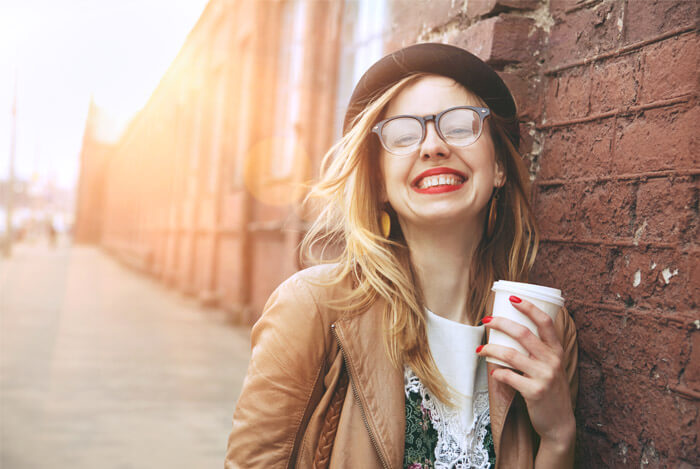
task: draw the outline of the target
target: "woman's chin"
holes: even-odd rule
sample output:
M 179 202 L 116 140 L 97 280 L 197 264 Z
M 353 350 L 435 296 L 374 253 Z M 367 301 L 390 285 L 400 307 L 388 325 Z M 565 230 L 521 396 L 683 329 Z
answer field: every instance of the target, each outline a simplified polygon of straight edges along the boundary
M 457 229 L 461 226 L 465 227 L 479 223 L 479 219 L 483 224 L 483 217 L 481 217 L 479 211 L 475 213 L 473 210 L 459 210 L 453 207 L 447 207 L 443 208 L 437 207 L 430 210 L 423 210 L 415 213 L 406 221 L 411 224 L 422 229 L 434 229 L 438 227 L 448 227 L 452 229 Z

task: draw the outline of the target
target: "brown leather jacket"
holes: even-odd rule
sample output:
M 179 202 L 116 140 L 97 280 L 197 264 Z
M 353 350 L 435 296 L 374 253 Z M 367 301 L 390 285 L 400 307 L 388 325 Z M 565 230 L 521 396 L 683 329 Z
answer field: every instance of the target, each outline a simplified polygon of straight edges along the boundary
M 260 319 L 252 329 L 252 355 L 247 375 L 234 414 L 224 468 L 307 468 L 316 467 L 401 468 L 403 463 L 405 412 L 403 372 L 392 365 L 385 352 L 382 335 L 381 304 L 376 304 L 361 314 L 346 314 L 324 307 L 324 299 L 337 298 L 348 285 L 318 286 L 317 282 L 327 279 L 331 266 L 319 266 L 299 272 L 282 284 L 271 296 Z M 490 415 L 498 469 L 532 468 L 537 442 L 523 399 L 511 388 L 489 378 Z M 566 354 L 566 372 L 570 382 L 572 399 L 575 404 L 577 389 L 577 352 L 575 327 L 567 312 L 557 315 L 555 325 Z M 343 382 L 349 376 L 350 386 Z

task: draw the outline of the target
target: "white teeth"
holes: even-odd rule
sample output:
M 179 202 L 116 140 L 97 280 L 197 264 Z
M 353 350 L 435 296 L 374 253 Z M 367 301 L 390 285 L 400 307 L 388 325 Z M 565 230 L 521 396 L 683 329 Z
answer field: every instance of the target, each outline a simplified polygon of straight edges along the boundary
M 417 185 L 420 189 L 424 189 L 440 185 L 458 185 L 462 183 L 463 179 L 459 176 L 448 174 L 444 174 L 442 175 L 430 176 L 426 177 L 419 181 Z

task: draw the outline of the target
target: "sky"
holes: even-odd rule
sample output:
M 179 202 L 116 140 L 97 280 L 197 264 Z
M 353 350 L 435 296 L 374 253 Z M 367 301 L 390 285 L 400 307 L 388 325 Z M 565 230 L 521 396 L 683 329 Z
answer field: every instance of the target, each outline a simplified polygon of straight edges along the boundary
M 51 181 L 57 186 L 68 189 L 75 187 L 79 171 L 79 156 L 90 99 L 117 122 L 124 125 L 146 102 L 177 53 L 208 2 L 201 0 L 0 0 L 0 181 L 8 178 L 12 127 L 11 111 L 15 85 L 17 90 L 15 178 L 44 182 Z

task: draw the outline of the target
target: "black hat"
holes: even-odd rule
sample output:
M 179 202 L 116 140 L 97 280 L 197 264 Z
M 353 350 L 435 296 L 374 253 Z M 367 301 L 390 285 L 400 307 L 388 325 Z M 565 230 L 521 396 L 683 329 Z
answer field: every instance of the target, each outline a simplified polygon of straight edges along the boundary
M 430 73 L 449 77 L 470 90 L 483 99 L 492 112 L 509 121 L 506 130 L 517 148 L 520 138 L 519 128 L 516 117 L 516 105 L 509 90 L 501 78 L 490 66 L 474 55 L 456 46 L 437 43 L 422 43 L 409 46 L 387 55 L 372 65 L 360 79 L 353 92 L 345 116 L 343 129 L 344 133 L 348 131 L 353 120 L 369 103 L 401 79 L 413 73 Z

